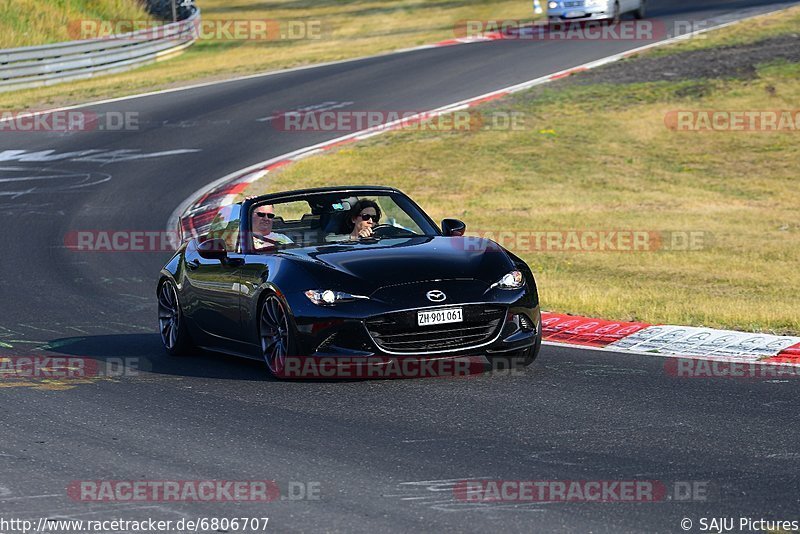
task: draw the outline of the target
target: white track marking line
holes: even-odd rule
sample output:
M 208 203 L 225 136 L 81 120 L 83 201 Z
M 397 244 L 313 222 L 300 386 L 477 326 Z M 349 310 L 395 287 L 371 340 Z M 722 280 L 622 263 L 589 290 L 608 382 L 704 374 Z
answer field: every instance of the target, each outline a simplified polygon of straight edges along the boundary
M 274 71 L 263 72 L 231 78 L 206 82 L 136 94 L 93 101 L 72 105 L 31 112 L 33 116 L 50 113 L 135 99 L 151 96 L 189 90 L 258 78 L 273 76 L 312 69 L 344 64 L 389 56 L 398 55 L 440 47 L 440 45 L 435 43 L 389 51 L 376 54 L 341 60 L 305 65 Z M 722 25 L 693 32 L 680 37 L 686 37 L 740 22 L 774 14 L 788 9 L 797 4 L 791 4 L 790 6 L 745 18 Z M 476 44 L 490 41 L 481 40 L 464 42 L 460 45 Z M 12 120 L 11 118 L 0 118 L 0 123 Z
M 779 366 L 800 366 L 800 363 L 787 363 L 760 361 L 743 361 L 742 359 L 720 356 L 712 358 L 699 355 L 684 355 L 644 351 L 628 350 L 615 348 L 611 346 L 599 347 L 577 344 L 565 343 L 543 340 L 542 344 L 549 346 L 569 348 L 593 351 L 608 352 L 618 354 L 626 354 L 659 357 L 663 359 L 686 359 L 710 361 L 716 361 L 730 363 L 736 363 L 744 365 L 751 365 L 755 364 Z

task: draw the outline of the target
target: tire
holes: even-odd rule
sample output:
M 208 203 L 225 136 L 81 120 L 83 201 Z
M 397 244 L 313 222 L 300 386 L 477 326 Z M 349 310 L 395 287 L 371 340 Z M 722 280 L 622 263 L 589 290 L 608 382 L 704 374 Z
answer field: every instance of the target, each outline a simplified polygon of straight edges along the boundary
M 641 20 L 645 18 L 646 16 L 646 0 L 642 0 L 640 7 L 634 12 L 634 16 L 637 20 Z
M 494 356 L 490 357 L 493 371 L 498 371 L 518 369 L 530 366 L 538 356 L 541 344 L 541 333 L 537 338 L 535 345 L 524 350 L 516 352 L 509 356 Z
M 278 379 L 286 379 L 286 358 L 290 356 L 296 356 L 296 343 L 292 321 L 287 304 L 274 293 L 269 293 L 263 300 L 260 307 L 258 322 L 262 356 L 271 375 Z
M 619 2 L 615 2 L 614 7 L 614 11 L 611 17 L 605 21 L 608 24 L 619 24 L 621 20 L 621 10 Z
M 187 328 L 182 310 L 174 283 L 166 279 L 159 287 L 157 295 L 158 303 L 158 311 L 159 329 L 163 346 L 168 354 L 174 356 L 182 356 L 187 355 L 193 351 L 195 347 Z
M 524 350 L 513 353 L 509 356 L 502 355 L 490 357 L 493 370 L 509 370 L 527 367 L 531 365 L 538 356 L 541 346 L 542 341 L 541 320 L 541 316 L 539 316 L 539 331 L 534 345 Z

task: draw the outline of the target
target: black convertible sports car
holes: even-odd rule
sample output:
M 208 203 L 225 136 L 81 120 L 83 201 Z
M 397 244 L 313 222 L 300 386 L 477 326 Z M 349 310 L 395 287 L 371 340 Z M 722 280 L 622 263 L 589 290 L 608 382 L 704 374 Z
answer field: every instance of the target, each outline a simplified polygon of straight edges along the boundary
M 455 219 L 444 219 L 439 228 L 419 206 L 397 189 L 382 187 L 340 187 L 302 190 L 261 196 L 221 209 L 206 235 L 183 244 L 160 273 L 157 292 L 160 332 L 168 354 L 186 353 L 197 347 L 264 360 L 275 377 L 286 377 L 287 358 L 338 358 L 351 363 L 355 357 L 384 362 L 412 358 L 418 361 L 469 356 L 485 356 L 491 361 L 505 365 L 528 365 L 536 358 L 541 344 L 540 311 L 534 276 L 523 261 L 491 240 L 464 236 L 465 224 Z

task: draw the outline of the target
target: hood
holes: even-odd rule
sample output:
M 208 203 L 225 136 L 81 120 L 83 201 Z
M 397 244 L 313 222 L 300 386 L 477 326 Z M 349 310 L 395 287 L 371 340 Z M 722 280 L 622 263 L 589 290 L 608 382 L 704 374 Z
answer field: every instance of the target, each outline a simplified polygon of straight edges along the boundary
M 287 249 L 282 252 L 283 256 L 303 263 L 321 287 L 369 295 L 381 287 L 430 280 L 473 279 L 492 284 L 515 267 L 504 250 L 492 241 L 476 238 L 438 237 L 388 238 L 374 241 L 369 240 L 344 244 L 340 243 L 299 249 Z

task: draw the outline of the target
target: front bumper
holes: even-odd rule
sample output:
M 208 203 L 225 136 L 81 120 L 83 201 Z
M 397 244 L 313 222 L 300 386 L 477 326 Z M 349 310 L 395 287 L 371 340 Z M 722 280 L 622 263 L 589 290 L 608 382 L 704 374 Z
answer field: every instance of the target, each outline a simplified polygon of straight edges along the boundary
M 452 342 L 446 340 L 430 343 L 429 339 L 444 335 L 435 330 L 425 338 L 424 349 L 417 346 L 408 347 L 409 341 L 403 342 L 404 336 L 410 339 L 417 339 L 427 333 L 413 330 L 392 335 L 400 339 L 401 343 L 390 343 L 376 331 L 374 319 L 401 313 L 416 314 L 417 309 L 400 312 L 392 312 L 364 318 L 328 317 L 321 319 L 310 319 L 296 318 L 298 334 L 298 352 L 303 355 L 321 358 L 338 358 L 350 362 L 353 358 L 378 359 L 431 359 L 514 353 L 534 346 L 541 333 L 541 319 L 538 305 L 532 307 L 522 298 L 523 302 L 500 306 L 495 303 L 452 304 L 451 307 L 463 307 L 467 316 L 471 308 L 489 307 L 497 310 L 497 319 L 480 329 L 475 322 L 463 325 L 447 325 L 450 331 L 463 328 L 463 333 L 451 334 Z M 478 330 L 484 335 L 471 334 Z
M 612 18 L 614 14 L 614 3 L 612 2 L 607 5 L 586 6 L 584 2 L 575 1 L 573 2 L 559 2 L 559 8 L 548 8 L 548 19 L 550 23 L 561 23 L 575 21 L 608 20 Z
M 509 307 L 503 310 L 504 322 L 499 325 L 497 333 L 488 344 L 445 351 L 431 351 L 424 353 L 386 353 L 369 333 L 365 322 L 353 319 L 345 320 L 337 325 L 324 325 L 319 331 L 319 336 L 306 337 L 312 348 L 320 338 L 322 343 L 306 356 L 287 357 L 284 377 L 292 379 L 336 379 L 447 378 L 466 378 L 483 373 L 492 368 L 487 359 L 491 361 L 495 357 L 512 357 L 521 351 L 530 350 L 537 351 L 541 338 L 541 318 L 537 307 Z
M 535 281 L 531 277 L 522 289 L 510 291 L 492 288 L 488 284 L 470 279 L 437 280 L 386 286 L 369 295 L 369 299 L 359 300 L 328 306 L 316 306 L 302 293 L 287 294 L 286 299 L 292 314 L 295 331 L 295 352 L 287 358 L 286 377 L 303 379 L 392 378 L 467 376 L 484 372 L 487 358 L 514 357 L 519 351 L 535 350 L 541 339 L 541 318 Z M 417 311 L 462 307 L 462 322 L 419 327 L 417 323 Z M 431 302 L 426 296 L 433 289 L 444 292 L 447 299 L 438 303 Z

